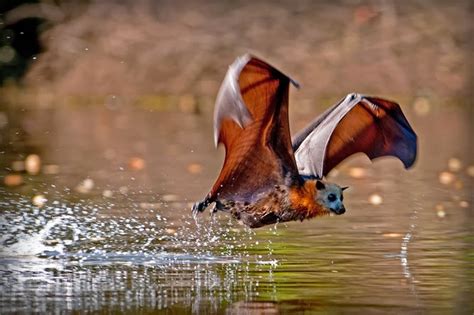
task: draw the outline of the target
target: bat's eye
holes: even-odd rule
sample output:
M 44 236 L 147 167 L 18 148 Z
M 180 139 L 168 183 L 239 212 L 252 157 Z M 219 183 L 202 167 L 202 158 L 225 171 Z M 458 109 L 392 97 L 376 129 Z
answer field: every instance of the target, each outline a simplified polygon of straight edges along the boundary
M 337 197 L 336 199 L 336 195 L 331 193 L 331 194 L 328 195 L 328 200 L 331 202 L 336 201 Z

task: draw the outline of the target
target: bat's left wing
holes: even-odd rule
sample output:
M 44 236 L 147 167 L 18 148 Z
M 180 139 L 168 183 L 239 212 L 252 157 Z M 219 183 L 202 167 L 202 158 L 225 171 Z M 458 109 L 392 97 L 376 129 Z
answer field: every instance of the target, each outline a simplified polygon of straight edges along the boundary
M 297 170 L 291 145 L 288 117 L 288 96 L 291 79 L 281 72 L 265 62 L 249 55 L 244 55 L 236 60 L 230 67 L 220 89 L 216 102 L 214 117 L 215 142 L 224 144 L 226 151 L 225 161 L 219 176 L 206 199 L 210 202 L 220 198 L 238 201 L 251 202 L 259 193 L 270 190 L 274 185 L 283 183 L 286 177 L 297 177 Z
M 394 156 L 401 160 L 407 169 L 415 162 L 417 150 L 417 136 L 409 124 L 398 104 L 380 98 L 368 97 L 357 94 L 349 94 L 348 96 L 322 114 L 294 137 L 293 142 L 293 147 L 298 168 L 300 175 L 321 178 L 329 173 L 329 171 L 350 155 L 360 152 L 364 153 L 371 159 L 383 156 Z

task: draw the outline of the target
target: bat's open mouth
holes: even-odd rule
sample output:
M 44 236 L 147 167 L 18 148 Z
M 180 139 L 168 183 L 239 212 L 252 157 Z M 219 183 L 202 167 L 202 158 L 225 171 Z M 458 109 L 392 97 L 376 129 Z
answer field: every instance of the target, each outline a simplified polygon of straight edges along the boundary
M 346 209 L 343 207 L 344 208 L 334 209 L 330 209 L 331 213 L 333 213 L 337 215 L 341 215 L 341 214 L 345 213 Z

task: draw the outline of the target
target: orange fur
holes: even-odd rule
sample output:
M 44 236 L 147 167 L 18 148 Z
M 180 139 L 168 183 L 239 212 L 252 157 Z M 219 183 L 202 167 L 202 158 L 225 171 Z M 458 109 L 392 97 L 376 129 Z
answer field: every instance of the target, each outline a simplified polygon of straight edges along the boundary
M 306 219 L 327 214 L 329 214 L 329 211 L 319 204 L 317 203 L 315 198 L 317 194 L 316 184 L 316 180 L 306 180 L 303 186 L 291 187 L 289 193 L 289 197 L 291 208 L 300 213 L 305 213 L 305 217 Z

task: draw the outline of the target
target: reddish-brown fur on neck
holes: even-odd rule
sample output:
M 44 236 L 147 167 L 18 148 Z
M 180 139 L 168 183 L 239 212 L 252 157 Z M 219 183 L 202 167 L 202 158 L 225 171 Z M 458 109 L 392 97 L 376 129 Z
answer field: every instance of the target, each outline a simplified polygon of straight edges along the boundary
M 305 219 L 311 218 L 317 216 L 326 215 L 330 212 L 322 206 L 316 202 L 317 191 L 316 186 L 316 180 L 306 180 L 303 186 L 295 186 L 290 188 L 289 195 L 290 204 L 292 209 L 304 215 Z

